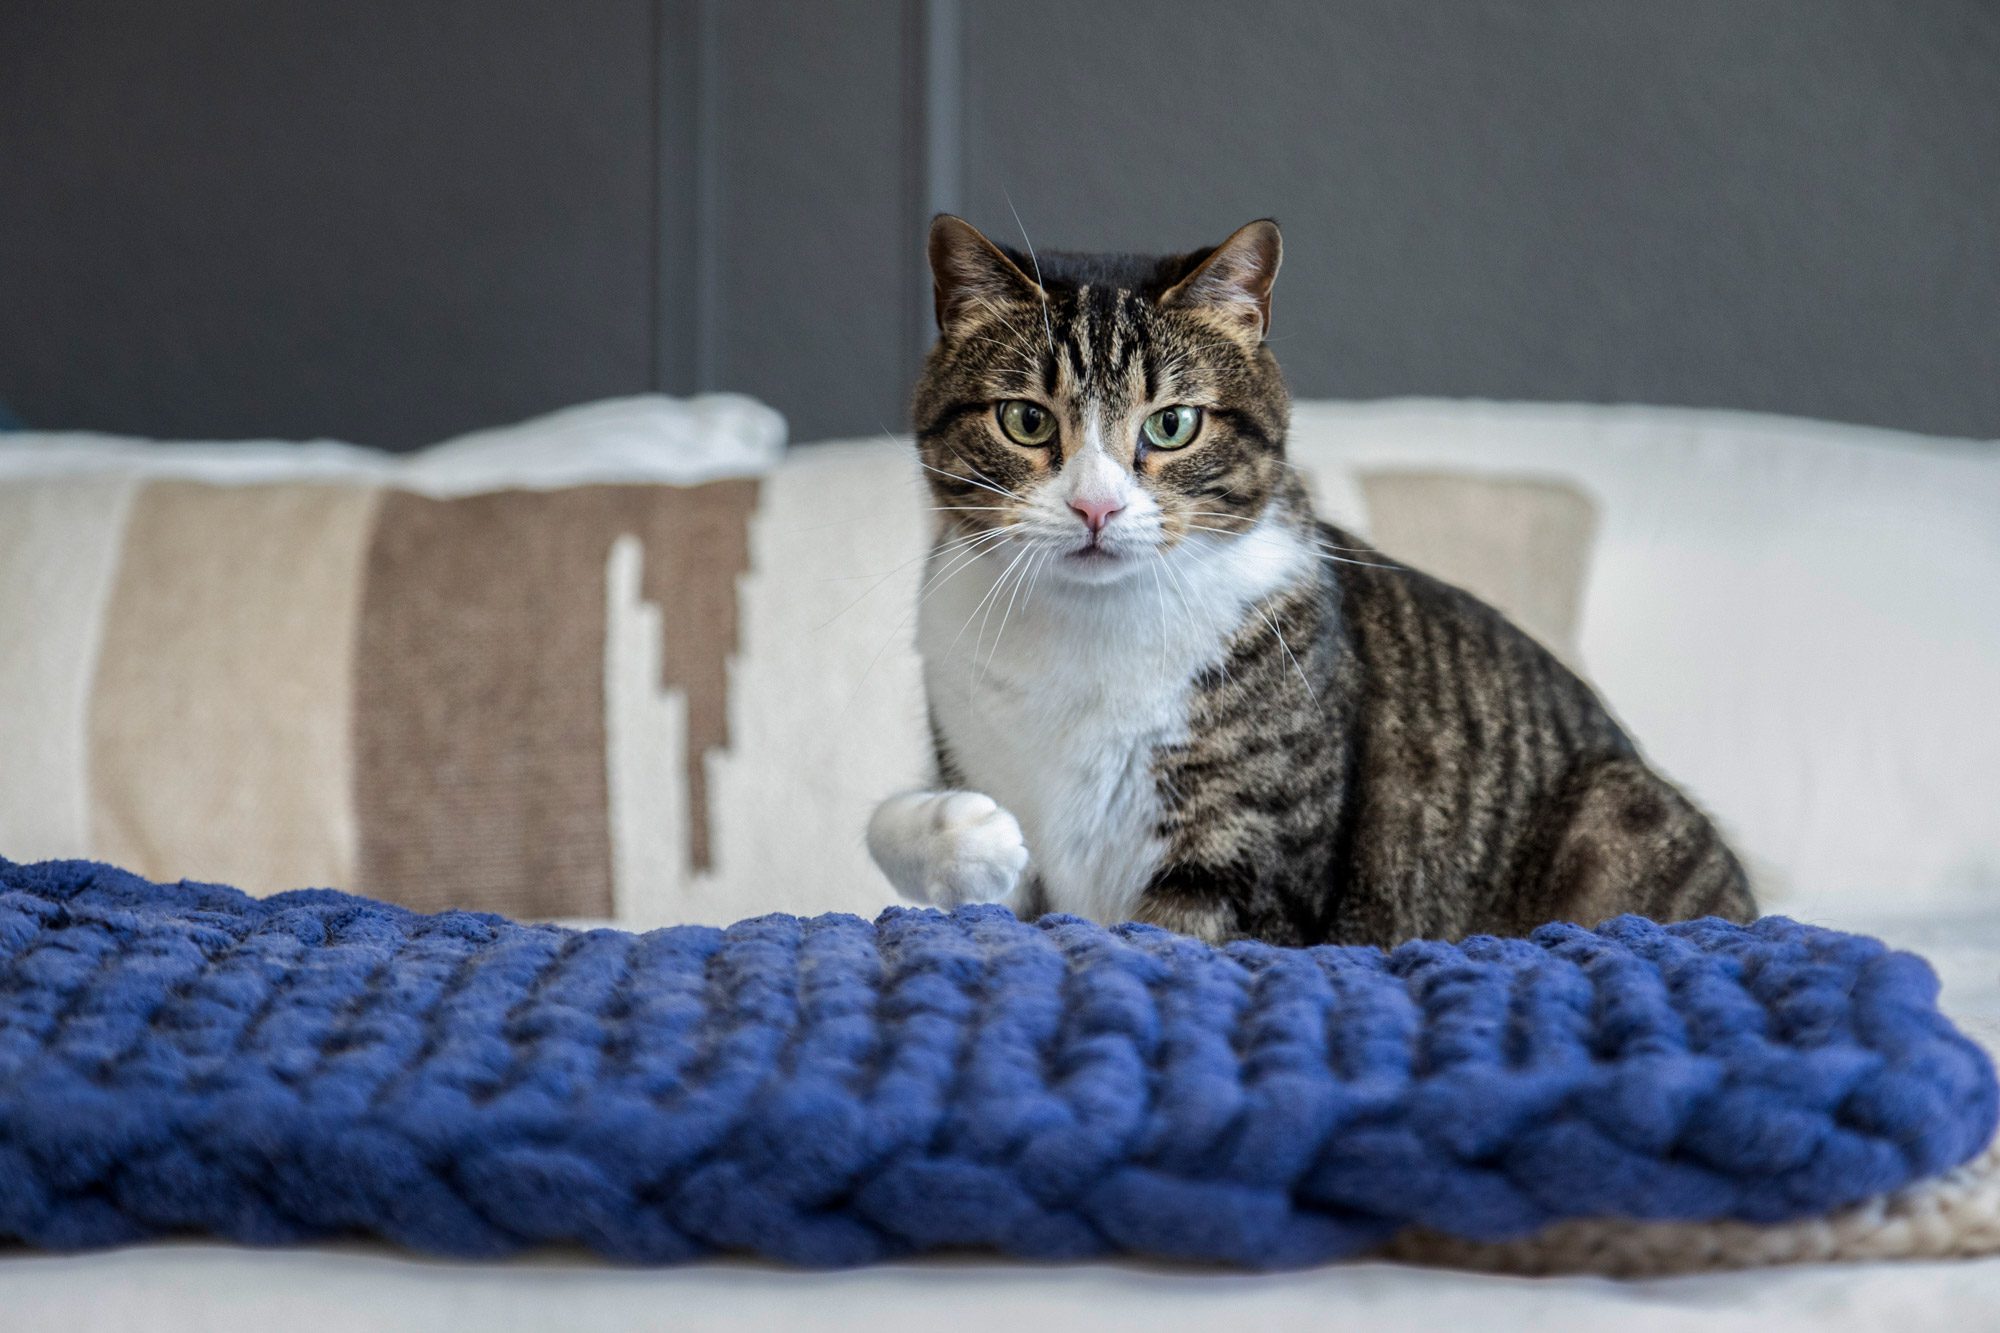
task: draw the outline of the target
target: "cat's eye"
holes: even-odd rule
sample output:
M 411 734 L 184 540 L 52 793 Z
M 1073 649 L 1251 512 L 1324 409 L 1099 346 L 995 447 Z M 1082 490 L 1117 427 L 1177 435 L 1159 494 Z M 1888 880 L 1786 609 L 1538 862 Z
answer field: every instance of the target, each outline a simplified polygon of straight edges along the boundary
M 1198 431 L 1201 421 L 1201 408 L 1183 405 L 1177 405 L 1158 410 L 1146 418 L 1142 430 L 1146 444 L 1155 449 L 1166 450 L 1178 449 L 1190 443 Z
M 1009 400 L 998 405 L 997 414 L 1001 427 L 1010 440 L 1019 445 L 1030 447 L 1046 445 L 1055 436 L 1057 427 L 1053 413 L 1040 405 L 1026 400 Z

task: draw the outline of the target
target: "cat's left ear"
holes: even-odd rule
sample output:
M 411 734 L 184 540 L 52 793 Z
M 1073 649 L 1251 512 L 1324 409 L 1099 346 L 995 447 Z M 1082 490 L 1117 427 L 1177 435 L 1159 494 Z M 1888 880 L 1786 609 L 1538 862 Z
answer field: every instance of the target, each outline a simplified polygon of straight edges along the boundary
M 1271 291 L 1282 260 L 1282 243 L 1278 225 L 1268 218 L 1254 221 L 1236 230 L 1159 299 L 1161 306 L 1202 306 L 1224 316 L 1252 341 L 1262 341 L 1270 325 Z

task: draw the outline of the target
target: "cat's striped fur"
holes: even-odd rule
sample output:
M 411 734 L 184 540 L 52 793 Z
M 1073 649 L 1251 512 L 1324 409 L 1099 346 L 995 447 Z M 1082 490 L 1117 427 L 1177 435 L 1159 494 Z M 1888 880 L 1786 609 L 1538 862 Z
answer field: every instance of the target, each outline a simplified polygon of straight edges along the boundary
M 1214 249 L 1160 259 L 1019 254 L 996 247 L 959 219 L 939 218 L 930 238 L 941 334 L 914 397 L 919 452 L 942 517 L 919 619 L 940 786 L 886 801 L 870 827 L 871 849 L 900 891 L 937 902 L 1003 897 L 1025 914 L 1049 909 L 1151 921 L 1215 940 L 1244 934 L 1282 943 L 1367 942 L 1525 930 L 1549 919 L 1593 921 L 1630 910 L 1663 919 L 1754 914 L 1742 868 L 1704 815 L 1642 759 L 1588 687 L 1495 610 L 1319 521 L 1283 454 L 1290 400 L 1264 337 L 1280 249 L 1275 225 L 1254 222 Z M 1156 444 L 1146 418 L 1178 406 L 1200 408 L 1199 432 L 1171 448 Z M 1018 443 L 999 408 L 1028 402 L 1048 439 Z

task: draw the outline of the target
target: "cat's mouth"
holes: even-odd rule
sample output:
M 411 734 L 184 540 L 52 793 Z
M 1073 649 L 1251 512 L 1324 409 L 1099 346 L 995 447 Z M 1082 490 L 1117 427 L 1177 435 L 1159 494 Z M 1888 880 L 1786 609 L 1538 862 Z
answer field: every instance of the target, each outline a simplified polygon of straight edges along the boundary
M 1135 569 L 1135 550 L 1128 544 L 1090 540 L 1081 544 L 1069 547 L 1062 552 L 1061 567 L 1071 580 L 1085 584 L 1104 584 L 1121 581 Z
M 1129 563 L 1129 552 L 1097 538 L 1092 538 L 1065 552 L 1065 563 L 1073 568 L 1086 569 L 1100 573 L 1109 572 L 1112 568 Z

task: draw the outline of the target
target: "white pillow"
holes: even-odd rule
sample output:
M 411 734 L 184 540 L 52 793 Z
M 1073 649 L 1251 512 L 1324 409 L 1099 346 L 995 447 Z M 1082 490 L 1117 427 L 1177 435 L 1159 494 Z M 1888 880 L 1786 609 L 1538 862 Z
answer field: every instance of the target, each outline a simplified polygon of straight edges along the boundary
M 511 425 L 471 433 L 403 455 L 332 441 L 163 442 L 85 432 L 24 432 L 0 434 L 0 481 L 114 474 L 239 486 L 278 482 L 347 481 L 381 484 L 440 498 L 516 488 L 542 490 L 592 483 L 643 483 L 690 485 L 722 478 L 760 475 L 778 462 L 785 443 L 785 421 L 774 409 L 740 394 L 708 394 L 685 400 L 649 394 L 586 403 Z
M 782 461 L 785 424 L 774 410 L 737 395 L 682 401 L 650 396 L 593 403 L 401 456 L 329 442 L 159 443 L 80 433 L 0 435 L 0 856 L 93 856 L 157 878 L 225 879 L 257 892 L 326 883 L 429 907 L 468 906 L 546 915 L 605 913 L 621 902 L 608 865 L 623 829 L 679 828 L 704 807 L 690 774 L 715 744 L 735 617 L 734 588 L 761 475 Z M 612 820 L 608 751 L 640 753 L 639 780 L 616 791 L 634 818 Z
M 1648 754 L 1714 812 L 1751 863 L 1767 909 L 1820 917 L 1895 909 L 2000 909 L 2000 446 L 1743 413 L 1673 409 L 1404 400 L 1374 403 L 1301 402 L 1294 411 L 1293 456 L 1319 482 L 1329 509 L 1360 521 L 1350 476 L 1356 470 L 1405 467 L 1570 480 L 1599 502 L 1599 528 L 1581 616 L 1581 663 Z

